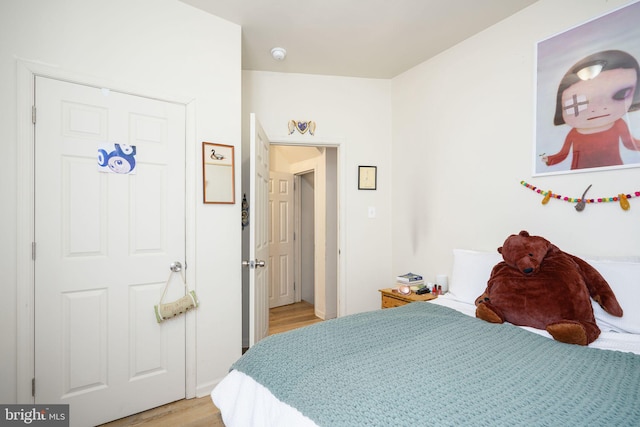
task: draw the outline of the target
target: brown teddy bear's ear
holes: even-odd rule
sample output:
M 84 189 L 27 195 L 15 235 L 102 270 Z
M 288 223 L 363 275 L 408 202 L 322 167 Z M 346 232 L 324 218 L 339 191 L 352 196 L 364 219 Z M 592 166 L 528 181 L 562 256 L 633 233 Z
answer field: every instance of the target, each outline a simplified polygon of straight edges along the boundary
M 530 237 L 530 235 L 527 231 L 523 230 L 521 232 L 520 230 L 519 236 L 528 237 Z
M 497 250 L 498 253 L 502 254 L 502 251 L 503 247 L 498 247 Z

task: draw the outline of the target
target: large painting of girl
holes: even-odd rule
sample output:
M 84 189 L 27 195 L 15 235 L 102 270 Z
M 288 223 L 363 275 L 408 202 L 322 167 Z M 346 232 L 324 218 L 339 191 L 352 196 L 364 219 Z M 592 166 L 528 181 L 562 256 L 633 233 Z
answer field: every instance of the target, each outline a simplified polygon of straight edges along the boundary
M 538 94 L 534 174 L 581 172 L 640 166 L 640 117 L 640 113 L 632 113 L 640 108 L 640 67 L 634 54 L 639 54 L 637 43 L 640 32 L 635 28 L 640 16 L 639 4 L 634 4 L 541 43 L 538 48 Z M 550 103 L 552 83 L 548 80 L 553 76 L 557 76 L 552 109 L 540 102 Z M 593 52 L 596 47 L 615 47 L 621 48 L 600 50 L 581 57 L 575 57 L 581 52 Z M 573 57 L 574 62 L 559 75 L 559 66 Z M 625 32 L 627 22 L 635 24 L 631 35 Z M 635 21 L 628 19 L 630 15 L 635 15 Z

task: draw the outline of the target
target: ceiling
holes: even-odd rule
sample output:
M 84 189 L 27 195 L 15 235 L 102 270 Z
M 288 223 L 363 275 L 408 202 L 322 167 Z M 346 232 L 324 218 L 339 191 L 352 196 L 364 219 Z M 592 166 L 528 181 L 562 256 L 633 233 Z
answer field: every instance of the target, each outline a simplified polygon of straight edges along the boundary
M 392 78 L 536 2 L 538 0 L 180 0 L 185 3 L 242 26 L 242 70 L 252 70 L 376 78 Z M 272 47 L 284 47 L 288 53 L 284 61 L 275 61 L 270 54 Z

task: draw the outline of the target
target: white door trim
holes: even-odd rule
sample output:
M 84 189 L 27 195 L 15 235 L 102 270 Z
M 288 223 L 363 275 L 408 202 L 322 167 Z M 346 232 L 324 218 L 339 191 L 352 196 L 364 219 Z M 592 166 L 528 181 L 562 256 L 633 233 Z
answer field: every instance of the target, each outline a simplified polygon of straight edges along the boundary
M 34 103 L 34 77 L 41 76 L 96 87 L 107 87 L 124 93 L 146 97 L 184 105 L 186 113 L 185 150 L 186 159 L 193 159 L 195 155 L 195 145 L 188 142 L 195 141 L 195 97 L 178 97 L 155 93 L 151 95 L 142 93 L 130 87 L 114 86 L 113 82 L 92 78 L 55 67 L 29 61 L 18 59 L 16 68 L 17 106 L 17 205 L 16 277 L 17 317 L 17 355 L 16 390 L 17 402 L 23 404 L 34 403 L 35 399 L 32 395 L 31 381 L 35 374 L 34 369 L 34 268 L 32 256 L 32 243 L 34 239 L 34 138 L 32 118 L 32 107 Z M 186 237 L 185 248 L 187 260 L 195 260 L 195 239 L 188 237 L 195 235 L 196 177 L 194 163 L 187 160 L 185 167 Z M 186 317 L 186 377 L 185 394 L 187 398 L 196 397 L 196 318 L 194 313 L 188 313 Z M 195 283 L 195 268 L 187 268 L 185 271 L 187 283 Z

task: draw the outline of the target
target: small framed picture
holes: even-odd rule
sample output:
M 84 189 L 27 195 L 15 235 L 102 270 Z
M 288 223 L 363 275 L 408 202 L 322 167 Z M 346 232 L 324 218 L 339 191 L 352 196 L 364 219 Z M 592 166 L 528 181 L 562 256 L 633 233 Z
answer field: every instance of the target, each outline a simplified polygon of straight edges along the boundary
M 202 142 L 203 168 L 203 202 L 206 204 L 235 204 L 235 183 L 234 160 L 234 146 L 207 142 Z
M 358 190 L 376 190 L 377 182 L 377 166 L 358 166 Z

